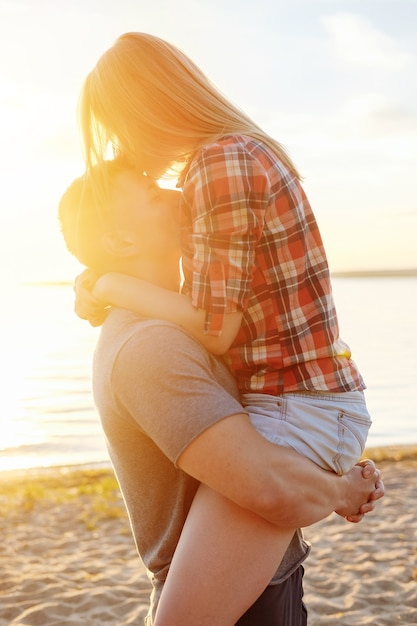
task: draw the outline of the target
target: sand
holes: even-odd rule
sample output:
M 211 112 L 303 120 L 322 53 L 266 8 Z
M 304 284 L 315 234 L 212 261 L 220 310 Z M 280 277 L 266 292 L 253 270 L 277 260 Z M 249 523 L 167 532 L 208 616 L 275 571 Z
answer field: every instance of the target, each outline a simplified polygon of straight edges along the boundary
M 0 626 L 141 625 L 146 614 L 150 587 L 145 570 L 136 553 L 120 494 L 110 470 L 62 468 L 52 470 L 4 473 L 0 475 L 0 520 L 1 542 L 0 565 Z M 376 511 L 358 525 L 349 524 L 335 515 L 305 530 L 306 538 L 313 543 L 312 554 L 306 563 L 305 598 L 309 612 L 309 626 L 336 624 L 340 626 L 388 626 L 417 624 L 417 454 L 398 454 L 394 449 L 391 454 L 383 454 L 378 464 L 383 468 L 387 494 Z

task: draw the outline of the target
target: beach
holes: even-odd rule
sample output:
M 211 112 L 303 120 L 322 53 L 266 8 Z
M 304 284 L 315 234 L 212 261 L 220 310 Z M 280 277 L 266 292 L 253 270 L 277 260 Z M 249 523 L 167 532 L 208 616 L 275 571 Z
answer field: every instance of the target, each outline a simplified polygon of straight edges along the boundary
M 0 626 L 64 626 L 85 624 L 91 626 L 106 624 L 116 626 L 141 625 L 146 614 L 150 588 L 145 569 L 136 552 L 121 496 L 111 470 L 104 468 L 63 467 L 0 473 L 0 523 L 2 542 L 0 562 Z M 335 514 L 304 531 L 314 547 L 305 565 L 305 599 L 309 613 L 309 626 L 319 626 L 336 623 L 340 626 L 387 626 L 417 624 L 417 499 L 415 493 L 417 465 L 417 446 L 368 451 L 383 471 L 386 495 L 375 511 L 359 524 L 349 524 Z

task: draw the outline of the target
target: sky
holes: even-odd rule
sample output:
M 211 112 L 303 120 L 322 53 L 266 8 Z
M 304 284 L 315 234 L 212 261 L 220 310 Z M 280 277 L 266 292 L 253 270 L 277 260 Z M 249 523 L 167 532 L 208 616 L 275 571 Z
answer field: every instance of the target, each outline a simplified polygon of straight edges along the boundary
M 144 30 L 169 40 L 189 55 L 225 94 L 287 148 L 303 176 L 303 182 L 321 229 L 332 271 L 417 268 L 417 195 L 416 188 L 417 148 L 417 0 L 175 0 L 43 0 L 0 0 L 0 131 L 1 135 L 0 276 L 20 280 L 70 280 L 80 268 L 65 250 L 56 219 L 58 200 L 72 180 L 83 171 L 82 151 L 75 112 L 82 81 L 102 54 L 122 32 Z

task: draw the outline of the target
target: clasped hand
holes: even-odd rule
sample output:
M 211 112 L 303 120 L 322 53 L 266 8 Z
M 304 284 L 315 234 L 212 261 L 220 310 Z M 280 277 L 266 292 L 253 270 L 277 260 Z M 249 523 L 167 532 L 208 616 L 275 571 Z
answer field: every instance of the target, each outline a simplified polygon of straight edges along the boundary
M 364 515 L 374 510 L 377 501 L 385 495 L 385 488 L 381 476 L 381 471 L 376 468 L 375 464 L 372 460 L 366 459 L 359 462 L 345 477 L 350 485 L 350 489 L 348 489 L 346 501 L 344 506 L 336 510 L 336 513 L 340 515 L 350 522 L 356 523 L 362 520 Z M 367 497 L 365 504 L 362 500 Z M 353 514 L 352 511 L 358 511 Z

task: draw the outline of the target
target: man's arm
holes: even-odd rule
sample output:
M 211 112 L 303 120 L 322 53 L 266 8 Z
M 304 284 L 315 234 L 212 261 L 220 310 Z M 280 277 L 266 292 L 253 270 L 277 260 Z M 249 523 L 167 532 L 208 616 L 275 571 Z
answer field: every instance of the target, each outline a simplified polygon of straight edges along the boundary
M 344 477 L 322 469 L 292 449 L 278 446 L 269 442 L 255 431 L 247 415 L 237 414 L 222 420 L 204 431 L 183 451 L 178 460 L 179 467 L 184 471 L 241 506 L 282 527 L 296 528 L 309 525 L 324 518 L 334 511 L 345 517 L 352 517 L 351 521 L 359 521 L 364 513 L 373 510 L 375 501 L 384 495 L 380 474 L 371 463 L 363 472 L 371 477 L 362 477 L 362 468 L 356 467 Z
M 239 403 L 234 379 L 221 362 L 212 357 L 193 339 L 179 328 L 168 323 L 151 320 L 133 326 L 128 341 L 124 342 L 115 360 L 111 380 L 118 404 L 155 443 L 168 458 L 185 472 L 240 506 L 279 526 L 293 528 L 313 523 L 335 510 L 344 516 L 358 514 L 360 506 L 368 502 L 378 476 L 366 480 L 361 477 L 361 468 L 356 468 L 349 476 L 341 477 L 322 469 L 293 450 L 270 443 L 257 432 Z M 370 511 L 373 507 L 372 502 L 367 505 Z

